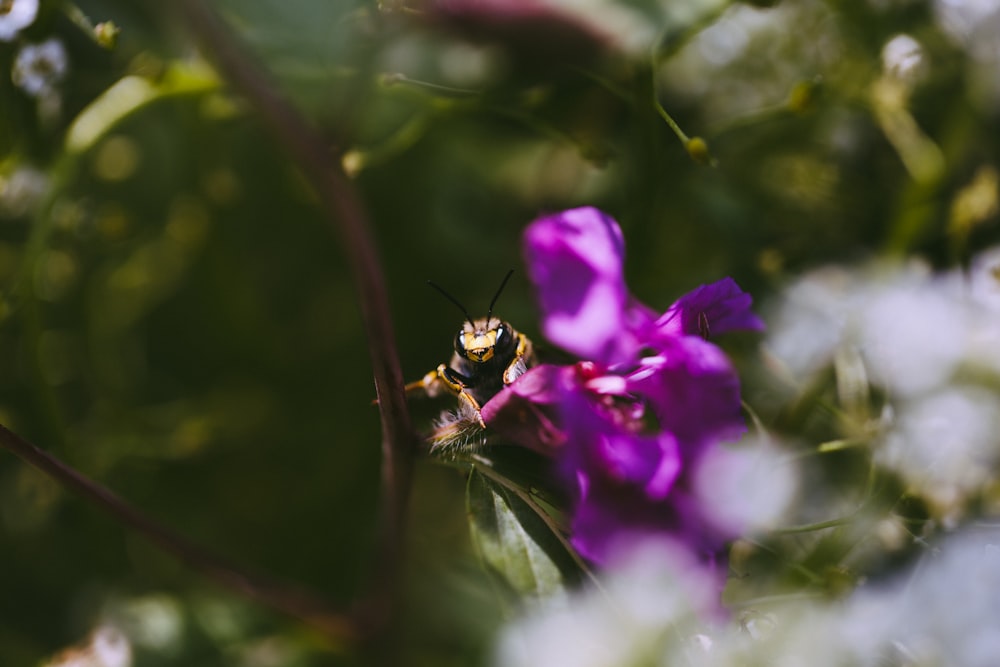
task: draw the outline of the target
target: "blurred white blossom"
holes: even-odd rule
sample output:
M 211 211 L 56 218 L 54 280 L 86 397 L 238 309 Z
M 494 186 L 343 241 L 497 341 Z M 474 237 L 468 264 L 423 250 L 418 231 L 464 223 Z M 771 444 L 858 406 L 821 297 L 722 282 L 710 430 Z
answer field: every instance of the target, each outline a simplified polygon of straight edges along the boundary
M 855 270 L 825 269 L 808 274 L 789 287 L 771 321 L 769 350 L 795 382 L 806 382 L 817 370 L 832 364 L 841 350 L 856 351 L 860 361 L 859 377 L 880 389 L 885 401 L 881 419 L 862 428 L 874 428 L 875 462 L 899 474 L 910 489 L 928 501 L 937 518 L 957 518 L 966 500 L 987 489 L 996 480 L 1000 461 L 1000 250 L 990 250 L 974 259 L 968 272 L 934 273 L 921 264 Z
M 856 307 L 856 280 L 846 269 L 828 267 L 809 274 L 786 289 L 779 308 L 765 317 L 769 328 L 767 346 L 776 358 L 786 366 L 789 373 L 797 378 L 805 378 L 831 362 L 836 351 L 843 342 L 847 333 L 849 319 Z
M 55 90 L 55 85 L 65 77 L 69 64 L 66 49 L 60 40 L 53 38 L 37 44 L 27 44 L 18 52 L 13 66 L 12 79 L 14 83 L 32 97 L 41 98 L 51 94 Z
M 933 5 L 935 16 L 942 30 L 957 44 L 966 50 L 972 61 L 969 73 L 970 83 L 969 90 L 973 100 L 983 106 L 994 109 L 1000 106 L 1000 77 L 996 76 L 1000 64 L 1000 0 L 936 0 Z
M 17 36 L 19 32 L 33 23 L 37 16 L 39 5 L 39 0 L 0 0 L 0 41 L 11 41 Z
M 1000 274 L 992 275 L 981 259 L 973 264 L 977 268 L 968 277 L 957 273 L 933 274 L 925 265 L 914 263 L 898 268 L 883 267 L 853 271 L 840 268 L 825 268 L 806 275 L 787 288 L 777 309 L 771 313 L 768 349 L 793 377 L 803 380 L 832 361 L 837 350 L 846 346 L 859 349 L 875 382 L 897 396 L 913 396 L 930 391 L 950 380 L 962 364 L 981 360 L 970 358 L 970 339 L 1000 331 L 1000 308 L 992 312 L 982 309 L 982 299 L 1000 298 Z M 1000 266 L 1000 259 L 995 250 L 990 256 L 997 258 L 990 267 Z
M 1000 653 L 1000 599 L 994 594 L 1000 581 L 1000 536 L 993 530 L 989 535 L 961 534 L 943 541 L 938 548 L 928 552 L 918 565 L 891 582 L 864 586 L 843 602 L 779 605 L 773 608 L 774 628 L 756 642 L 732 630 L 715 639 L 714 649 L 703 664 L 733 666 L 750 664 L 789 665 L 854 665 L 858 667 L 948 665 L 952 667 L 992 667 Z
M 915 492 L 930 502 L 938 512 L 946 517 L 960 510 L 961 501 L 968 495 L 989 483 L 996 475 L 996 467 L 1000 457 L 1000 397 L 983 389 L 957 386 L 944 388 L 933 394 L 902 403 L 896 425 L 887 435 L 874 454 L 876 462 L 901 474 Z
M 939 386 L 948 380 L 965 353 L 964 343 L 969 329 L 965 319 L 971 315 L 958 285 L 954 283 L 955 276 L 933 276 L 923 266 L 915 265 L 880 280 L 878 276 L 866 284 L 856 286 L 861 298 L 856 314 L 856 342 L 876 380 L 899 395 L 915 395 Z
M 571 605 L 558 604 L 520 619 L 502 631 L 495 664 L 590 667 L 671 666 L 742 667 L 746 665 L 837 667 L 850 664 L 859 667 L 948 665 L 952 667 L 993 667 L 1000 652 L 1000 550 L 1000 536 L 995 529 L 985 534 L 968 533 L 952 536 L 928 551 L 917 565 L 893 580 L 864 586 L 843 601 L 770 601 L 764 609 L 750 608 L 734 614 L 727 624 L 706 623 L 688 601 L 709 594 L 711 583 L 669 573 L 670 557 L 647 547 L 606 571 L 607 588 L 580 593 Z
M 919 42 L 909 35 L 900 34 L 889 40 L 883 47 L 882 54 L 883 70 L 889 75 L 908 82 L 912 82 L 919 79 L 926 72 L 926 61 L 924 52 Z
M 673 641 L 681 641 L 688 650 L 703 652 L 712 643 L 708 636 L 697 632 L 718 606 L 719 585 L 715 578 L 678 549 L 671 548 L 670 543 L 654 540 L 632 544 L 628 552 L 611 561 L 601 587 L 579 592 L 569 599 L 561 598 L 511 624 L 502 632 L 496 654 L 496 664 L 502 666 L 544 665 L 548 667 L 604 667 L 658 664 L 666 657 Z
M 1000 26 L 1000 0 L 937 0 L 934 4 L 935 15 L 943 31 L 955 41 L 972 47 L 974 55 L 989 57 L 997 56 L 997 30 Z
M 746 534 L 777 526 L 797 492 L 798 472 L 788 456 L 769 441 L 748 438 L 737 445 L 710 450 L 698 467 L 695 483 L 699 506 L 728 534 Z

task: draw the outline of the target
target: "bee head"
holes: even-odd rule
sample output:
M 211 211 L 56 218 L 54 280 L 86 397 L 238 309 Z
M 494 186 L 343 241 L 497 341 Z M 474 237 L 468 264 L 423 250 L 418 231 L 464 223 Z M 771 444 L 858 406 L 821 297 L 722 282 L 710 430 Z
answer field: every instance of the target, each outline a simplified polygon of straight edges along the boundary
M 467 322 L 461 331 L 456 335 L 454 345 L 456 352 L 465 359 L 475 363 L 484 363 L 493 358 L 497 351 L 506 349 L 513 339 L 511 327 L 506 323 L 495 318 L 488 317 L 471 322 Z
M 461 309 L 467 318 L 462 330 L 455 336 L 454 347 L 456 352 L 462 357 L 474 363 L 484 363 L 492 359 L 498 350 L 506 350 L 511 346 L 515 335 L 509 324 L 492 317 L 493 306 L 514 271 L 510 270 L 506 275 L 491 302 L 486 318 L 473 320 L 463 305 L 441 287 L 430 281 L 427 282 Z

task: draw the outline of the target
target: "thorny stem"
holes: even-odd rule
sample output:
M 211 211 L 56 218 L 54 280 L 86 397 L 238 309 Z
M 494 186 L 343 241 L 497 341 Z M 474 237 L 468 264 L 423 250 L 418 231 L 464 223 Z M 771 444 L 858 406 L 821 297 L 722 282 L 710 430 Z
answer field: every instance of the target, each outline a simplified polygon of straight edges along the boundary
M 250 598 L 301 619 L 320 630 L 335 643 L 342 644 L 353 641 L 355 633 L 354 624 L 349 617 L 332 609 L 324 602 L 305 592 L 248 572 L 194 544 L 148 517 L 109 490 L 0 425 L 0 444 L 26 462 L 57 480 L 62 485 L 92 502 L 146 538 L 152 543 L 213 580 Z
M 412 476 L 413 458 L 418 446 L 418 439 L 412 427 L 405 399 L 404 387 L 381 267 L 360 197 L 322 135 L 276 88 L 270 77 L 235 41 L 227 28 L 205 2 L 198 0 L 179 0 L 169 4 L 177 14 L 186 30 L 196 38 L 215 65 L 236 91 L 248 100 L 278 142 L 288 153 L 317 194 L 328 221 L 342 244 L 358 294 L 371 357 L 382 428 L 381 503 L 372 583 L 368 598 L 360 604 L 357 620 L 365 635 L 377 637 L 391 625 L 395 616 L 405 516 Z

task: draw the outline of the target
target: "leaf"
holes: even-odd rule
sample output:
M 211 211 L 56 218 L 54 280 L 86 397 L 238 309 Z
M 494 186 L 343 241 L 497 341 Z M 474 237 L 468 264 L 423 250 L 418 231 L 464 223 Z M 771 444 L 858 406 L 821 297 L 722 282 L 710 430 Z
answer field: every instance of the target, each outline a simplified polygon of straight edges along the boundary
M 80 112 L 67 131 L 65 147 L 68 153 L 80 153 L 90 148 L 124 118 L 151 103 L 168 96 L 205 93 L 218 89 L 219 82 L 213 71 L 200 63 L 183 64 L 177 63 L 167 68 L 156 83 L 137 75 L 129 75 L 118 81 Z
M 485 566 L 504 581 L 510 589 L 529 600 L 537 601 L 564 593 L 566 586 L 581 578 L 582 571 L 564 542 L 543 517 L 544 511 L 530 500 L 530 496 L 504 484 L 473 467 L 469 476 L 467 490 L 467 502 L 472 540 Z
M 537 501 L 546 507 L 547 514 L 551 517 L 550 524 L 555 523 L 562 525 L 563 519 L 557 511 L 549 511 L 550 507 L 566 507 L 570 501 L 565 491 L 557 482 L 552 459 L 523 447 L 502 445 L 485 448 L 471 455 L 468 459 L 475 465 L 480 466 L 480 472 L 495 478 L 502 478 L 501 485 L 525 490 L 530 489 L 532 500 Z M 494 444 L 497 440 L 488 440 L 489 444 Z

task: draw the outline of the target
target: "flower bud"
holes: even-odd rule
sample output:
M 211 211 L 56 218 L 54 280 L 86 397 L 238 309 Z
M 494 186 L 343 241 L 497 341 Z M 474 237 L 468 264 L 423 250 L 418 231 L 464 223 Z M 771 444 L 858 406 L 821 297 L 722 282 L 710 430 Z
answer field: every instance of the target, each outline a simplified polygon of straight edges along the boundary
M 94 35 L 97 42 L 101 47 L 110 50 L 114 49 L 117 45 L 118 37 L 122 29 L 113 22 L 108 21 L 97 24 L 94 29 Z
M 711 155 L 706 141 L 700 137 L 693 137 L 686 140 L 684 144 L 686 150 L 691 158 L 698 164 L 710 166 L 715 166 L 716 162 L 715 158 Z

